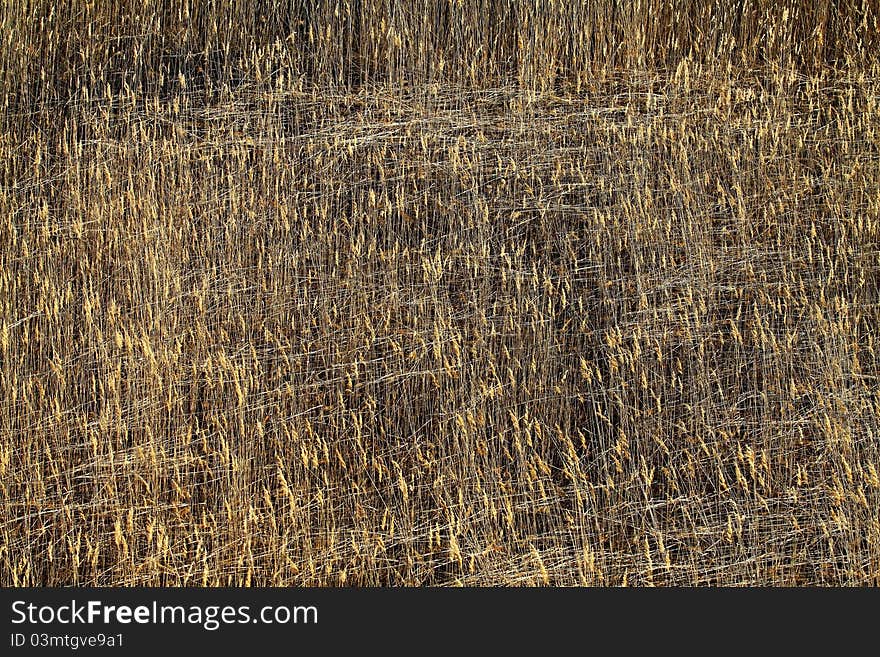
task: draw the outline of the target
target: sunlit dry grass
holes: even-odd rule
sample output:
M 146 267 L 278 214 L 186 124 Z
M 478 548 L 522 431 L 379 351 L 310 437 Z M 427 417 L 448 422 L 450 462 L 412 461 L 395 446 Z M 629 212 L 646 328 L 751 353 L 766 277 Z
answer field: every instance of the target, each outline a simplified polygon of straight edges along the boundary
M 613 3 L 383 3 L 365 2 L 184 4 L 169 13 L 158 3 L 6 3 L 2 8 L 0 206 L 0 585 L 781 585 L 880 584 L 880 367 L 880 71 L 876 56 L 877 13 L 870 3 L 636 3 L 624 14 Z

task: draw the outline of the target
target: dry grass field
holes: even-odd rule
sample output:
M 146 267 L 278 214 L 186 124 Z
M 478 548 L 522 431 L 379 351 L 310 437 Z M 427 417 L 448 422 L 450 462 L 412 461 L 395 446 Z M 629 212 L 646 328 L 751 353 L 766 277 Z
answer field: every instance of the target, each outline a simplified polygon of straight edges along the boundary
M 22 0 L 0 4 L 0 565 L 0 585 L 315 585 L 878 585 L 880 574 L 880 12 L 874 0 L 695 1 L 677 0 L 261 0 L 256 2 Z

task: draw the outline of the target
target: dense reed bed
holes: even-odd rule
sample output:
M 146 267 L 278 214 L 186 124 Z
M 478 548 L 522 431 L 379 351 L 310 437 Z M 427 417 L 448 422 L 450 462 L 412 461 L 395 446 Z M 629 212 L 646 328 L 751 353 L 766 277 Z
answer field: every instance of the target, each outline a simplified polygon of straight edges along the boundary
M 97 2 L 6 2 L 0 12 L 0 417 L 0 585 L 875 585 L 880 583 L 880 354 L 880 75 L 876 2 L 612 2 L 430 1 Z

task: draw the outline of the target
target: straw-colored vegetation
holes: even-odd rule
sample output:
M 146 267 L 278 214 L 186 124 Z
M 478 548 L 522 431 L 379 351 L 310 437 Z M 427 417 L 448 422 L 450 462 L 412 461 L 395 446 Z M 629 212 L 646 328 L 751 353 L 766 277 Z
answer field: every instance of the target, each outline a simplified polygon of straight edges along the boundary
M 464 585 L 880 584 L 880 80 L 877 3 L 852 0 L 719 1 L 329 0 L 206 2 L 20 0 L 0 4 L 0 559 L 1 585 Z

